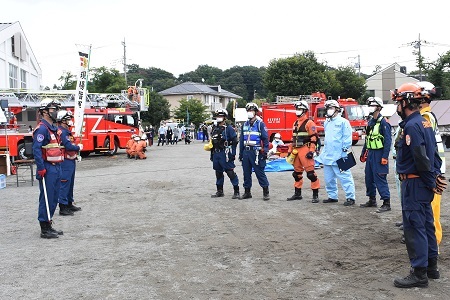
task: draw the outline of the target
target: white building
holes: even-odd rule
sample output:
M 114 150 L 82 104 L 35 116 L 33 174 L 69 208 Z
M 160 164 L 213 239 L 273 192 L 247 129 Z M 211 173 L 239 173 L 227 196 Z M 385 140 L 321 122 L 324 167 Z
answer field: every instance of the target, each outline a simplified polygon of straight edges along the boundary
M 41 86 L 42 72 L 40 67 L 27 40 L 22 28 L 19 22 L 14 22 L 12 23 L 0 23 L 0 90 L 17 89 L 40 90 Z

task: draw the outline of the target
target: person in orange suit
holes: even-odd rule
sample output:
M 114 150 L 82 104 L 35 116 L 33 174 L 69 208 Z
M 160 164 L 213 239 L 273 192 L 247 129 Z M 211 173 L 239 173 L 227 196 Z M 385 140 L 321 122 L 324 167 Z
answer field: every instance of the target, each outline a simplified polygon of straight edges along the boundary
M 147 137 L 144 133 L 138 142 L 137 142 L 135 150 L 136 150 L 136 154 L 135 155 L 137 159 L 137 157 L 140 159 L 145 159 L 147 158 L 145 153 L 147 145 Z
M 130 138 L 131 139 L 127 141 L 126 148 L 127 157 L 130 158 L 132 151 L 133 147 L 135 143 L 134 136 L 135 138 L 136 134 L 132 134 Z
M 292 174 L 295 181 L 294 185 L 295 191 L 294 195 L 288 198 L 287 201 L 300 200 L 303 198 L 301 192 L 303 184 L 303 172 L 306 171 L 306 176 L 311 182 L 311 188 L 313 192 L 313 196 L 312 203 L 318 203 L 319 201 L 318 191 L 320 186 L 320 182 L 314 170 L 315 161 L 314 160 L 314 155 L 319 137 L 316 128 L 316 124 L 308 118 L 308 113 L 309 107 L 307 102 L 303 100 L 296 102 L 294 105 L 296 109 L 297 120 L 293 123 L 293 141 L 288 150 L 290 154 L 295 150 L 298 152 L 294 159 L 294 171 Z

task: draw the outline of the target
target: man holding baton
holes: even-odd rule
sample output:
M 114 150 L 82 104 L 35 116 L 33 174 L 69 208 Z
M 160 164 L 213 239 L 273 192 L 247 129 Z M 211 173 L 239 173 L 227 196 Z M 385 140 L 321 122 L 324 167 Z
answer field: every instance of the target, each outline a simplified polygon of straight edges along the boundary
M 56 238 L 64 232 L 52 229 L 52 218 L 57 206 L 60 187 L 61 173 L 60 163 L 64 160 L 64 152 L 60 145 L 60 139 L 57 126 L 54 125 L 60 105 L 59 101 L 46 98 L 41 101 L 39 109 L 39 113 L 41 117 L 41 121 L 33 132 L 33 153 L 37 168 L 37 172 L 36 177 L 39 181 L 40 194 L 39 198 L 38 219 L 40 223 L 41 231 L 41 238 Z

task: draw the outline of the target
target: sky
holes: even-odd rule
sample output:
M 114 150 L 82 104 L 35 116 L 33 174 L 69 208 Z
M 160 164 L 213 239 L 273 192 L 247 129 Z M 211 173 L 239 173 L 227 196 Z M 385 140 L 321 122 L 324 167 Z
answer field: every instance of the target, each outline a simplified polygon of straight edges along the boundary
M 123 59 L 125 55 L 127 64 L 137 64 L 143 68 L 156 67 L 172 73 L 175 77 L 194 70 L 200 65 L 208 65 L 225 70 L 234 66 L 268 66 L 272 60 L 284 58 L 307 51 L 313 51 L 319 61 L 334 67 L 345 66 L 355 66 L 359 61 L 362 73 L 371 74 L 377 66 L 384 68 L 396 62 L 407 67 L 407 71 L 417 70 L 413 45 L 417 45 L 420 36 L 422 54 L 426 60 L 433 61 L 450 49 L 449 25 L 445 15 L 450 7 L 450 3 L 445 1 L 389 0 L 367 1 L 345 0 L 338 1 L 328 0 L 307 1 L 295 0 L 189 0 L 137 0 L 133 1 L 113 0 L 0 0 L 1 14 L 0 22 L 19 22 L 42 70 L 42 85 L 51 87 L 55 84 L 60 85 L 59 79 L 65 70 L 77 75 L 79 63 L 78 51 L 87 51 L 91 45 L 91 58 L 90 67 L 107 67 L 123 71 Z

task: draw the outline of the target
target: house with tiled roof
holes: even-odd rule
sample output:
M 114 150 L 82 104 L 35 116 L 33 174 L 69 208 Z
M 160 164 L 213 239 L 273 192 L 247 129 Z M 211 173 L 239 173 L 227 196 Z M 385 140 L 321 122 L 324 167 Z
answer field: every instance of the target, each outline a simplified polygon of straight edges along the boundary
M 242 98 L 243 97 L 222 89 L 220 85 L 214 86 L 201 83 L 185 82 L 162 91 L 158 93 L 168 100 L 172 112 L 179 107 L 179 101 L 183 99 L 192 99 L 194 98 L 199 100 L 206 106 L 208 111 L 211 113 L 218 109 L 227 107 L 228 103 L 234 100 Z
M 0 23 L 0 90 L 17 89 L 40 90 L 41 87 L 42 73 L 41 69 L 26 38 L 25 34 L 19 22 L 5 23 Z

